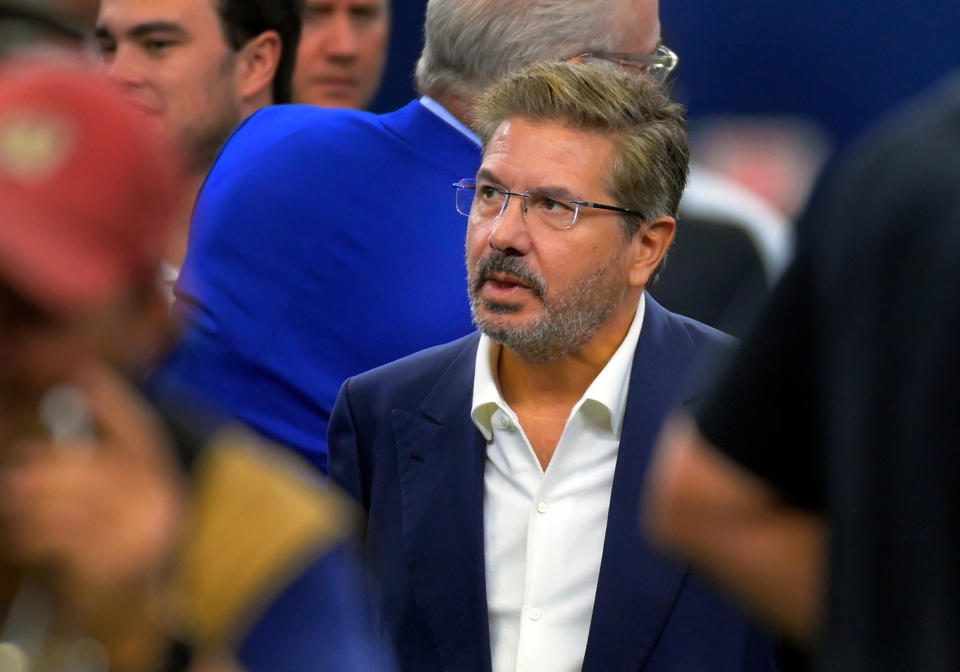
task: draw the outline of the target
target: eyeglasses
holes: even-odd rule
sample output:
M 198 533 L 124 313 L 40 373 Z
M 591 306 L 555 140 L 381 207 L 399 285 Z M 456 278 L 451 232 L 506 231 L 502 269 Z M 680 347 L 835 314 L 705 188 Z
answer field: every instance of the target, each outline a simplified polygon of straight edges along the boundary
M 581 207 L 613 211 L 643 219 L 643 215 L 636 211 L 617 206 L 585 201 L 571 201 L 560 199 L 543 192 L 523 193 L 513 192 L 488 184 L 482 183 L 478 185 L 474 179 L 464 179 L 452 185 L 456 190 L 456 207 L 459 214 L 484 220 L 500 218 L 504 213 L 512 196 L 522 198 L 522 214 L 526 223 L 535 222 L 557 230 L 569 229 L 577 223 Z
M 679 59 L 676 53 L 664 45 L 659 45 L 652 54 L 641 54 L 610 52 L 587 52 L 574 57 L 570 60 L 577 59 L 584 61 L 596 61 L 636 71 L 653 80 L 662 83 L 666 81 L 671 73 L 677 66 Z

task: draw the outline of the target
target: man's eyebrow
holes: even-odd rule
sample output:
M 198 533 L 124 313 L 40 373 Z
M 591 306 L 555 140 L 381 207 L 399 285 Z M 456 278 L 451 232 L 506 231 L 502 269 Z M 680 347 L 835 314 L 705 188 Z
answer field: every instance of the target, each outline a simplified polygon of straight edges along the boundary
M 484 179 L 488 181 L 493 183 L 502 185 L 502 181 L 493 174 L 489 169 L 485 168 L 481 168 L 478 172 L 476 176 L 477 180 Z
M 167 21 L 156 21 L 139 24 L 127 31 L 127 35 L 131 38 L 139 38 L 147 36 L 154 33 L 164 33 L 183 38 L 189 37 L 187 31 L 180 25 L 176 23 Z
M 577 198 L 567 187 L 561 186 L 557 186 L 545 185 L 528 190 L 533 195 L 545 197 L 555 200 L 569 200 L 567 201 L 577 200 Z
M 380 13 L 383 9 L 383 4 L 374 0 L 369 2 L 353 5 L 348 10 L 353 13 Z
M 576 200 L 577 197 L 565 186 L 544 185 L 527 190 L 530 194 L 550 198 L 556 200 Z M 503 186 L 503 181 L 496 176 L 487 168 L 481 168 L 477 174 L 477 180 L 485 180 L 491 183 Z
M 125 36 L 129 39 L 138 39 L 158 33 L 161 33 L 184 39 L 189 36 L 188 32 L 178 23 L 167 21 L 153 21 L 138 24 L 126 31 Z M 107 27 L 101 24 L 96 27 L 96 36 L 99 38 L 112 38 L 113 34 Z

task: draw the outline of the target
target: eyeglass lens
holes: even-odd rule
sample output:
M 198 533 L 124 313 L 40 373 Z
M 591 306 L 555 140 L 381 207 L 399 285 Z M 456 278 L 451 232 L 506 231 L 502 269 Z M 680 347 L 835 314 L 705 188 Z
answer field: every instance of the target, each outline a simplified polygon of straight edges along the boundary
M 564 229 L 572 227 L 576 221 L 578 210 L 578 205 L 551 198 L 543 194 L 520 194 L 481 184 L 475 187 L 457 187 L 457 208 L 459 212 L 483 219 L 492 219 L 501 216 L 509 205 L 510 197 L 523 199 L 522 210 L 525 221 L 529 224 L 540 224 L 556 229 Z

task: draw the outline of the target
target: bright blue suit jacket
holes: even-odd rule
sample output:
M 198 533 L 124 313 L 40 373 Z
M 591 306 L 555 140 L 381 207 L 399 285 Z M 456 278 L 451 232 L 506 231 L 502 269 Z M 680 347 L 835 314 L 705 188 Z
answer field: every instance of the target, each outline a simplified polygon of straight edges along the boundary
M 489 672 L 491 666 L 485 579 L 483 514 L 485 441 L 470 416 L 478 334 L 457 341 L 425 351 L 347 381 L 341 391 L 330 422 L 330 476 L 370 511 L 366 537 L 378 563 L 382 596 L 377 611 L 378 629 L 395 646 L 402 671 Z M 583 668 L 587 672 L 617 672 L 643 670 L 650 672 L 757 672 L 776 669 L 772 644 L 749 625 L 745 618 L 682 568 L 658 555 L 640 535 L 638 512 L 642 482 L 661 423 L 674 403 L 691 398 L 683 393 L 698 360 L 719 348 L 728 338 L 709 327 L 666 311 L 648 295 L 644 320 L 634 360 L 611 499 L 598 586 Z
M 177 313 L 186 323 L 182 343 L 157 374 L 174 381 L 277 442 L 293 448 L 325 470 L 327 423 L 339 387 L 346 378 L 424 348 L 457 338 L 472 331 L 462 253 L 467 221 L 455 208 L 453 182 L 475 174 L 480 162 L 480 148 L 416 101 L 387 115 L 301 106 L 275 106 L 258 111 L 235 132 L 220 154 L 202 190 L 194 214 L 187 257 L 177 287 Z

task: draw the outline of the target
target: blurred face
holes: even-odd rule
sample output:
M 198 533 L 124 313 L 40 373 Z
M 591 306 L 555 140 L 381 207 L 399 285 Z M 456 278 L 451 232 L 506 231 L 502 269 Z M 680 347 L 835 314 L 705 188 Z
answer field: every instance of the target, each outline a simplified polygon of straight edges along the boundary
M 78 316 L 62 317 L 47 312 L 0 283 L 0 462 L 5 448 L 12 440 L 42 431 L 38 415 L 40 400 L 51 387 L 72 380 L 83 365 L 95 361 L 107 364 L 128 375 L 139 376 L 158 354 L 168 335 L 167 308 L 163 299 L 152 285 L 122 295 Z
M 97 13 L 97 4 L 96 0 L 59 0 L 52 4 L 66 17 L 71 20 L 76 22 L 89 32 L 94 28 Z
M 10 440 L 40 430 L 37 410 L 41 397 L 53 385 L 71 379 L 81 364 L 104 355 L 110 348 L 108 334 L 118 317 L 118 312 L 107 308 L 83 319 L 69 320 L 56 318 L 5 288 L 0 287 L 0 451 Z
M 195 171 L 204 172 L 210 167 L 220 146 L 241 120 L 240 104 L 237 92 L 237 55 L 227 44 L 213 0 L 101 0 L 97 34 L 105 71 L 128 92 L 138 107 L 146 114 L 156 118 L 166 131 L 189 154 Z
M 632 290 L 630 271 L 633 243 L 624 238 L 618 214 L 582 207 L 574 227 L 560 230 L 538 223 L 532 209 L 522 214 L 522 198 L 513 196 L 501 218 L 485 219 L 470 214 L 466 250 L 471 308 L 479 329 L 515 352 L 523 360 L 533 363 L 552 362 L 587 346 L 614 314 L 632 314 L 639 296 Z M 513 119 L 503 123 L 488 144 L 478 176 L 477 198 L 482 198 L 484 188 L 492 186 L 514 192 L 541 194 L 560 201 L 582 200 L 615 204 L 603 186 L 614 157 L 614 144 L 607 136 L 565 128 L 561 124 Z
M 306 0 L 305 14 L 293 82 L 295 102 L 330 107 L 365 108 L 376 94 L 382 76 L 389 33 L 389 0 Z

